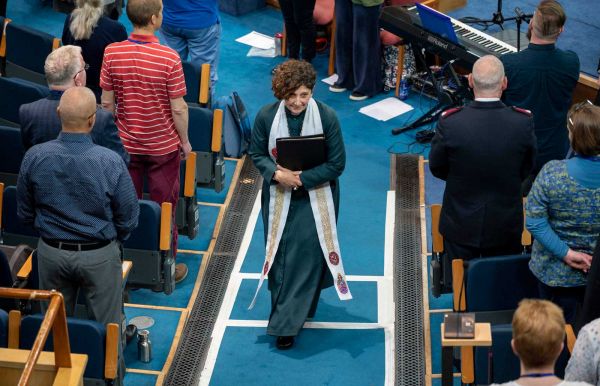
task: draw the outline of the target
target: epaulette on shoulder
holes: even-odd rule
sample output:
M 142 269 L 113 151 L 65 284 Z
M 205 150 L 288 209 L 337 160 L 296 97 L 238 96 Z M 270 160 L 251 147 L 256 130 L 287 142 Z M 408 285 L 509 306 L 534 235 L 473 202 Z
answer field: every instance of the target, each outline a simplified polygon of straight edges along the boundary
M 460 106 L 458 107 L 451 108 L 442 112 L 441 117 L 442 118 L 446 118 L 455 113 L 461 110 L 464 107 Z
M 528 116 L 532 116 L 532 112 L 529 110 L 514 106 L 511 106 L 512 109 L 517 112 L 524 114 Z

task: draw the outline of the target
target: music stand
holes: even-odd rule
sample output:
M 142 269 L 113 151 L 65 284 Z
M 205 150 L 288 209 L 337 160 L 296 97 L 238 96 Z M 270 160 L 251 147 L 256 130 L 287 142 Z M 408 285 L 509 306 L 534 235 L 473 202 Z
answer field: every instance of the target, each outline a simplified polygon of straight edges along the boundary
M 456 97 L 443 88 L 442 82 L 436 77 L 427 64 L 421 49 L 415 50 L 416 57 L 426 69 L 427 73 L 436 92 L 437 102 L 432 108 L 412 123 L 406 126 L 392 129 L 392 134 L 397 135 L 417 128 L 424 125 L 434 122 L 442 112 L 451 107 L 462 105 L 469 94 L 469 90 L 463 83 L 452 66 L 453 61 L 447 62 L 444 67 L 448 68 L 451 76 L 457 86 Z

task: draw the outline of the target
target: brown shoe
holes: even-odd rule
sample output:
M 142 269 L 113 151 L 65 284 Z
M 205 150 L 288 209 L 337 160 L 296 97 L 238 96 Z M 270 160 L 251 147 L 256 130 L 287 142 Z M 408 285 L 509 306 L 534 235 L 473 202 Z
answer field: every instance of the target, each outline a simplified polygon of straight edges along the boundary
M 188 268 L 186 264 L 182 263 L 178 263 L 175 267 L 175 283 L 179 283 L 183 281 L 187 276 L 188 272 Z

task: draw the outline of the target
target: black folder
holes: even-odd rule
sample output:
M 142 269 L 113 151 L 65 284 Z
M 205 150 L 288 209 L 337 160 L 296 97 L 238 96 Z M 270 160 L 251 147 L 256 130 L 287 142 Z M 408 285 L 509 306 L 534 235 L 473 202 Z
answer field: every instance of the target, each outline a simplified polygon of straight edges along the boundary
M 304 136 L 276 138 L 277 156 L 277 163 L 282 166 L 290 170 L 295 171 L 307 170 L 318 166 L 326 161 L 326 153 L 325 138 L 322 133 L 317 135 Z

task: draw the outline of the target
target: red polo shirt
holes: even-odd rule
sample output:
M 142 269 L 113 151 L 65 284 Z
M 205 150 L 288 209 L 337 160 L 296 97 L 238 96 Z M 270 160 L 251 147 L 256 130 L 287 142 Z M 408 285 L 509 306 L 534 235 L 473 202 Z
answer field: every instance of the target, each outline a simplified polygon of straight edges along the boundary
M 160 44 L 155 36 L 132 34 L 127 40 L 108 45 L 105 50 L 100 79 L 100 85 L 103 90 L 114 91 L 116 107 L 115 120 L 124 146 L 130 154 L 155 155 L 164 155 L 179 149 L 180 141 L 174 123 L 170 104 L 170 100 L 184 96 L 187 92 L 180 57 L 174 50 Z

